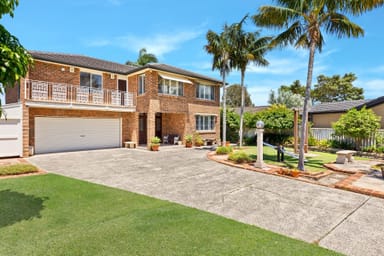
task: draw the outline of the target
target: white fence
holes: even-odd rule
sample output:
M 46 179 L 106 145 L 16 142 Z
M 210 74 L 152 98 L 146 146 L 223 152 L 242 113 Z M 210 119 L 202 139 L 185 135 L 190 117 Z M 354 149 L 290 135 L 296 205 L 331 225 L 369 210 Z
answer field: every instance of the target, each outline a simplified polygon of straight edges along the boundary
M 335 131 L 331 128 L 311 128 L 311 135 L 318 140 L 336 140 L 340 142 L 346 142 L 354 145 L 355 141 L 352 139 L 348 137 L 340 136 L 333 136 L 334 132 Z M 362 147 L 364 147 L 375 146 L 376 142 L 375 134 L 371 136 L 371 137 L 362 141 Z M 384 129 L 382 129 L 377 132 L 382 136 L 384 136 Z

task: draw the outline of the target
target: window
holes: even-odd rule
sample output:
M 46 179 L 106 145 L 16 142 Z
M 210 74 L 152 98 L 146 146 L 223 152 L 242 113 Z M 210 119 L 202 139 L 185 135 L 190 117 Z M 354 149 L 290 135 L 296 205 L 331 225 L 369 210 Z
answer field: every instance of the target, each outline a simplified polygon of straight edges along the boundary
M 138 94 L 141 95 L 139 94 L 144 94 L 145 92 L 145 74 L 141 75 L 139 75 L 138 78 Z
M 212 86 L 200 84 L 196 86 L 196 97 L 200 99 L 210 100 L 214 100 L 215 98 L 215 88 Z
M 102 89 L 102 77 L 101 75 L 84 72 L 80 72 L 80 86 L 84 87 L 88 87 L 96 89 Z
M 169 79 L 166 79 L 159 77 L 159 80 L 158 93 L 172 95 L 179 96 L 183 96 L 183 84 L 182 82 Z
M 196 115 L 196 130 L 199 131 L 210 131 L 215 130 L 215 116 Z

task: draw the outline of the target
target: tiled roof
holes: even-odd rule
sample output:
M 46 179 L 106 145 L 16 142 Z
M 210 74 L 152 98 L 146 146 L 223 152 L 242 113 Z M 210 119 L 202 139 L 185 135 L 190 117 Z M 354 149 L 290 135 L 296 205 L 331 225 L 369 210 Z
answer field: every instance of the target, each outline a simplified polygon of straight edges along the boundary
M 126 74 L 137 67 L 117 63 L 80 55 L 72 54 L 57 53 L 36 51 L 29 51 L 33 58 L 40 60 L 53 62 L 62 64 L 71 65 L 78 67 L 88 68 L 103 71 L 114 73 L 122 74 Z
M 309 113 L 332 113 L 345 112 L 353 108 L 357 108 L 366 104 L 372 101 L 373 100 L 354 100 L 352 101 L 332 102 L 327 103 L 323 103 L 315 105 L 314 105 L 309 109 Z
M 29 51 L 33 58 L 40 60 L 53 62 L 62 64 L 69 65 L 86 68 L 115 73 L 126 75 L 148 68 L 177 74 L 195 78 L 209 81 L 217 83 L 221 83 L 221 81 L 213 78 L 196 73 L 192 72 L 165 64 L 155 63 L 151 63 L 141 67 L 126 65 L 122 64 L 103 60 L 95 58 L 82 55 L 73 54 L 59 53 L 36 51 Z
M 379 97 L 370 101 L 369 102 L 365 104 L 367 108 L 370 108 L 380 104 L 384 103 L 384 96 L 380 96 L 382 97 Z M 359 106 L 358 109 L 362 107 L 364 106 Z
M 222 81 L 220 80 L 196 73 L 165 64 L 157 63 L 150 63 L 146 65 L 141 67 L 136 68 L 136 69 L 129 72 L 130 73 L 136 72 L 142 70 L 146 68 L 149 68 L 161 71 L 169 72 L 172 73 L 186 76 L 209 81 L 216 83 L 221 83 Z

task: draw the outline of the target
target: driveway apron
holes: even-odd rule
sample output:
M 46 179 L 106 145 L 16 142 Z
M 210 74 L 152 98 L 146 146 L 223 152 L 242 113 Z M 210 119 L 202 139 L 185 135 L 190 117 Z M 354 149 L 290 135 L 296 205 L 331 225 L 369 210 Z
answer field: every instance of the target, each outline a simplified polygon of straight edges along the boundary
M 162 147 L 158 153 L 140 149 L 114 149 L 38 155 L 29 158 L 28 161 L 49 172 L 121 189 L 189 206 L 250 224 L 291 237 L 309 242 L 350 255 L 384 255 L 384 200 L 363 195 L 284 178 L 235 168 L 219 164 L 206 158 L 207 151 L 199 149 L 188 149 L 181 147 Z

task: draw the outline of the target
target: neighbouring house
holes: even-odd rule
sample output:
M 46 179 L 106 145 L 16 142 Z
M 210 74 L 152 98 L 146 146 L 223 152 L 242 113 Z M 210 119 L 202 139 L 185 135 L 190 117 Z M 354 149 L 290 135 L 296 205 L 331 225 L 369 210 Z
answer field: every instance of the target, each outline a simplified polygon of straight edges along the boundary
M 4 140 L 0 139 L 8 148 L 11 143 L 20 149 L 17 155 L 13 150 L 12 155 L 28 156 L 32 154 L 117 147 L 123 146 L 126 141 L 149 145 L 152 136 L 162 137 L 169 134 L 176 135 L 182 139 L 184 135 L 198 132 L 203 138 L 220 141 L 220 81 L 206 76 L 164 64 L 150 64 L 140 67 L 125 65 L 80 55 L 29 51 L 35 60 L 27 75 L 13 88 L 7 89 L 5 111 L 13 114 L 12 120 L 19 131 Z M 5 129 L 4 120 L 0 124 L 0 135 Z M 1 151 L 0 157 L 9 155 Z M 0 145 L 1 150 L 5 145 Z
M 324 103 L 315 105 L 310 108 L 309 113 L 309 119 L 313 124 L 313 128 L 332 128 L 332 123 L 338 121 L 342 114 L 353 108 L 360 109 L 365 106 L 367 109 L 371 109 L 377 115 L 381 117 L 381 129 L 384 129 L 384 95 L 375 99 L 369 100 L 359 100 L 336 102 Z

